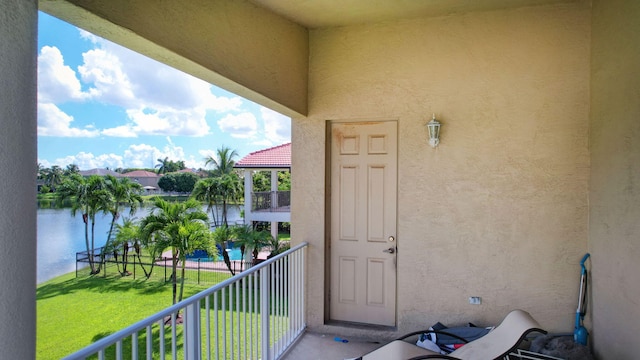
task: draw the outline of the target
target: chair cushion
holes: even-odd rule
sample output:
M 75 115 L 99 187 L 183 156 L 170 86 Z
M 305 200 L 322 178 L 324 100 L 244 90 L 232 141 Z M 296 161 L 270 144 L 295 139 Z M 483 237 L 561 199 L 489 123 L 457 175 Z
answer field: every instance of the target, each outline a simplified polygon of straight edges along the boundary
M 408 358 L 424 355 L 437 355 L 439 354 L 400 340 L 396 340 L 362 357 L 363 360 L 379 360 L 402 359 L 410 359 Z

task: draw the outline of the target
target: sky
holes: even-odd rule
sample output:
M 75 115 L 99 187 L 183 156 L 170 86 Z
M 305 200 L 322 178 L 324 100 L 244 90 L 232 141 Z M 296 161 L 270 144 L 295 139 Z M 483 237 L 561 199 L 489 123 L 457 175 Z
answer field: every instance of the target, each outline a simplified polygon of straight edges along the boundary
M 290 142 L 290 118 L 189 75 L 73 26 L 40 11 L 38 38 L 38 161 L 42 167 L 77 165 L 82 170 L 97 168 L 154 168 L 160 159 L 167 157 L 173 161 L 184 161 L 187 168 L 205 168 L 205 160 L 223 146 L 236 150 L 239 155 L 236 162 L 251 152 Z

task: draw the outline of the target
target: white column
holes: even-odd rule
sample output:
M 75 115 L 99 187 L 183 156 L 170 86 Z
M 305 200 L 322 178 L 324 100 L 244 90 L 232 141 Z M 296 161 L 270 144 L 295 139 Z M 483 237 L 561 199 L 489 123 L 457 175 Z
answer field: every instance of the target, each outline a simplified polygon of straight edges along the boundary
M 36 317 L 35 295 L 36 283 L 36 218 L 36 176 L 37 154 L 36 103 L 37 95 L 37 14 L 38 5 L 36 0 L 0 0 L 0 78 L 0 150 L 0 224 L 0 242 L 4 256 L 0 262 L 0 330 L 0 346 L 2 359 L 35 359 Z
M 272 205 L 272 209 L 278 207 L 279 208 L 277 191 L 278 191 L 278 170 L 271 170 L 271 187 Z M 271 222 L 271 235 L 276 239 L 278 235 L 278 222 Z
M 244 169 L 244 194 L 245 198 L 244 209 L 244 216 L 245 224 L 251 225 L 251 221 L 252 215 L 251 211 L 252 209 L 252 199 L 253 185 L 252 176 L 253 172 L 248 169 Z

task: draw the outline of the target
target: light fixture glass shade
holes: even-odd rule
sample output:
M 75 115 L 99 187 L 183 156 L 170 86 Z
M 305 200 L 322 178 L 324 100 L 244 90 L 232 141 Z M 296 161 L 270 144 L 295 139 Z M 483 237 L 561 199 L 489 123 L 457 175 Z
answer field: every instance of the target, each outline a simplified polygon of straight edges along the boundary
M 441 124 L 435 119 L 435 115 L 433 115 L 433 117 L 431 121 L 427 124 L 429 136 L 429 142 L 430 146 L 435 148 L 439 143 L 439 138 L 440 128 Z

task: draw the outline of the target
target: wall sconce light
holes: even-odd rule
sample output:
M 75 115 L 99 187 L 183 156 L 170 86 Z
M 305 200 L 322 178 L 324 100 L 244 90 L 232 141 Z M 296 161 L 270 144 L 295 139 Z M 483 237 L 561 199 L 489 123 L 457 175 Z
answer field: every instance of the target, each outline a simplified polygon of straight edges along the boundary
M 435 115 L 434 113 L 432 119 L 427 125 L 429 136 L 429 142 L 430 146 L 434 148 L 438 146 L 439 142 L 439 138 L 440 130 L 441 125 L 439 121 L 436 120 Z

